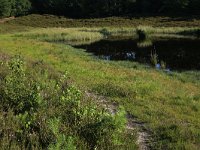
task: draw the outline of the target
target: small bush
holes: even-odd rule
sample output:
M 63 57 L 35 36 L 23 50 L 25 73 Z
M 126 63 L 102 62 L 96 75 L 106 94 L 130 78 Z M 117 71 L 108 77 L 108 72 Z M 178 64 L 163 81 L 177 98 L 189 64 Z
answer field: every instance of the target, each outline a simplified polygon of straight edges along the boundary
M 8 66 L 10 71 L 10 74 L 6 76 L 6 77 L 3 82 L 2 89 L 2 93 L 1 91 L 2 97 L 1 104 L 4 108 L 5 110 L 9 109 L 13 109 L 14 110 L 16 114 L 28 112 L 34 112 L 39 106 L 40 102 L 39 91 L 38 92 L 39 87 L 37 85 L 35 81 L 29 79 L 25 73 L 25 69 L 23 65 L 23 61 L 19 58 L 16 58 L 9 62 Z
M 137 33 L 139 40 L 144 40 L 148 38 L 148 36 L 147 32 L 143 31 L 145 30 L 137 29 Z

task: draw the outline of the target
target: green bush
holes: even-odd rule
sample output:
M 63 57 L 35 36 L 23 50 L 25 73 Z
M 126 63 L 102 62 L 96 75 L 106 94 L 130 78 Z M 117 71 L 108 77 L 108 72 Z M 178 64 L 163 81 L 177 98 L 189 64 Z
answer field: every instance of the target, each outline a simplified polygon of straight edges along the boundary
M 33 70 L 33 67 L 27 68 L 23 60 L 19 57 L 16 57 L 7 63 L 3 62 L 0 66 L 0 73 L 2 76 L 0 79 L 1 83 L 0 88 L 0 99 L 1 97 L 0 106 L 0 123 L 1 127 L 0 132 L 0 147 L 3 149 L 8 149 L 12 148 L 19 149 L 42 149 L 57 150 L 64 149 L 68 150 L 83 149 L 112 149 L 117 146 L 122 144 L 122 137 L 126 123 L 125 112 L 122 108 L 114 117 L 110 114 L 87 97 L 84 97 L 80 90 L 68 83 L 68 76 L 64 75 L 57 79 L 53 78 L 47 72 L 49 71 Z
M 15 58 L 8 64 L 10 72 L 6 77 L 2 83 L 2 93 L 1 91 L 2 97 L 1 104 L 4 108 L 5 110 L 9 109 L 13 109 L 16 114 L 28 112 L 33 112 L 37 110 L 41 102 L 41 100 L 39 94 L 39 88 L 36 83 L 36 82 L 27 77 L 25 73 L 23 62 L 20 58 Z

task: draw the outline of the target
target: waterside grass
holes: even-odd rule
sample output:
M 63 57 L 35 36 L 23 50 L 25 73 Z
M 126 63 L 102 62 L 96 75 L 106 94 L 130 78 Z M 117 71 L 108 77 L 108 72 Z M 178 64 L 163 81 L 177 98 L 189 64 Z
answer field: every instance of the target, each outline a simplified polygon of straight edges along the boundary
M 70 46 L 62 44 L 56 44 L 45 42 L 41 42 L 37 40 L 20 37 L 17 38 L 9 35 L 1 35 L 0 52 L 9 54 L 10 55 L 20 54 L 27 60 L 41 61 L 53 67 L 56 71 L 61 72 L 67 71 L 72 82 L 81 89 L 105 96 L 109 100 L 124 106 L 126 110 L 136 117 L 140 121 L 145 122 L 152 133 L 155 143 L 152 144 L 155 149 L 198 149 L 200 143 L 199 139 L 200 132 L 199 127 L 200 121 L 198 116 L 200 115 L 200 86 L 198 76 L 192 81 L 188 79 L 185 74 L 180 73 L 167 74 L 141 65 L 133 62 L 109 62 L 101 60 L 97 60 L 83 51 L 75 49 Z M 187 76 L 192 76 L 193 72 L 191 74 Z
M 90 43 L 104 39 L 110 37 L 126 37 L 130 38 L 137 39 L 139 40 L 138 45 L 140 47 L 144 47 L 149 46 L 152 44 L 152 40 L 154 40 L 157 38 L 191 38 L 193 39 L 198 38 L 196 31 L 198 32 L 199 28 L 195 28 L 175 27 L 174 28 L 168 27 L 164 28 L 160 27 L 161 28 L 156 28 L 148 26 L 139 26 L 136 28 L 113 28 L 109 27 L 105 28 L 94 28 L 96 27 L 90 28 L 34 28 L 36 29 L 29 28 L 28 31 L 12 34 L 12 36 L 17 37 L 25 37 L 31 39 L 41 40 L 49 42 L 60 42 L 67 43 L 73 45 L 81 44 L 86 43 Z M 183 33 L 187 33 L 187 36 L 184 36 Z
M 59 42 L 76 41 L 83 41 L 81 42 L 88 41 L 92 41 L 99 40 L 103 38 L 103 36 L 101 33 L 97 32 L 88 32 L 81 29 L 69 28 L 49 28 L 45 29 L 38 29 L 32 30 L 29 32 L 21 33 L 15 36 L 22 36 L 31 38 L 40 40 L 44 40 L 50 42 Z

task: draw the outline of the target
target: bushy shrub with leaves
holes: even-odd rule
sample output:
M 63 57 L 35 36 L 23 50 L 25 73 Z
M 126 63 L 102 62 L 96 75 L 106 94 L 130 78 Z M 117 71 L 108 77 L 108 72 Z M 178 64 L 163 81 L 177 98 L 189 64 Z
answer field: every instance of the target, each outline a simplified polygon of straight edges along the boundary
M 38 73 L 37 70 L 26 68 L 23 60 L 19 57 L 16 57 L 7 63 L 1 63 L 0 72 L 2 76 L 0 79 L 1 83 L 0 88 L 0 124 L 2 128 L 0 130 L 0 146 L 4 149 L 9 149 L 15 147 L 15 149 L 41 149 L 58 150 L 62 149 L 64 150 L 87 149 L 110 149 L 122 144 L 121 141 L 122 134 L 126 123 L 125 112 L 122 108 L 115 116 L 110 115 L 106 110 L 101 107 L 96 105 L 93 101 L 83 95 L 79 89 L 67 83 L 68 78 L 67 73 L 58 79 L 53 79 L 48 75 L 47 71 L 42 71 Z
M 36 83 L 36 82 L 27 77 L 25 73 L 23 62 L 19 57 L 18 57 L 9 62 L 8 65 L 10 71 L 9 73 L 2 82 L 1 103 L 0 101 L 1 104 L 4 108 L 6 110 L 10 108 L 14 110 L 16 114 L 28 112 L 34 112 L 39 107 L 40 103 L 39 88 Z

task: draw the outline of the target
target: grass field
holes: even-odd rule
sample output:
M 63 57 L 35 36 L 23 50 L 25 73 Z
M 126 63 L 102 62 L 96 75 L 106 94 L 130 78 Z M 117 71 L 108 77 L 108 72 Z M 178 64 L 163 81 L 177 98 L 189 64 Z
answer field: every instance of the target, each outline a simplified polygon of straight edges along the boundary
M 123 61 L 113 62 L 95 59 L 92 55 L 85 53 L 84 50 L 79 50 L 62 43 L 54 43 L 58 41 L 90 41 L 102 39 L 105 35 L 104 29 L 111 34 L 115 35 L 119 33 L 130 34 L 135 33 L 138 24 L 152 26 L 160 28 L 146 27 L 142 29 L 151 33 L 164 34 L 180 34 L 187 31 L 193 35 L 194 31 L 198 31 L 199 20 L 183 21 L 167 21 L 167 18 L 156 18 L 161 21 L 156 22 L 153 18 L 140 19 L 132 20 L 128 18 L 124 20 L 118 17 L 116 24 L 125 28 L 112 28 L 106 26 L 112 26 L 112 18 L 103 19 L 81 20 L 71 20 L 64 18 L 60 18 L 53 16 L 43 16 L 33 15 L 16 19 L 0 26 L 1 35 L 0 36 L 0 54 L 5 54 L 9 56 L 20 55 L 28 62 L 41 62 L 48 65 L 51 69 L 48 71 L 57 72 L 67 72 L 71 82 L 82 91 L 88 91 L 106 97 L 109 101 L 118 103 L 124 107 L 126 111 L 136 117 L 138 121 L 145 123 L 152 135 L 153 140 L 152 144 L 153 149 L 177 149 L 198 150 L 200 146 L 200 91 L 200 71 L 180 72 L 182 73 L 174 72 L 171 74 L 156 70 L 134 62 Z M 40 28 L 38 27 L 73 27 L 85 26 L 83 28 Z M 171 26 L 168 28 L 162 28 L 162 26 Z M 90 26 L 96 27 L 89 29 Z M 98 27 L 103 26 L 103 28 Z

